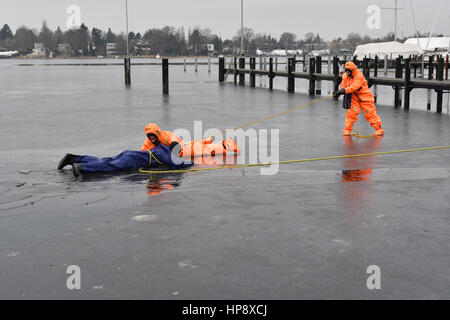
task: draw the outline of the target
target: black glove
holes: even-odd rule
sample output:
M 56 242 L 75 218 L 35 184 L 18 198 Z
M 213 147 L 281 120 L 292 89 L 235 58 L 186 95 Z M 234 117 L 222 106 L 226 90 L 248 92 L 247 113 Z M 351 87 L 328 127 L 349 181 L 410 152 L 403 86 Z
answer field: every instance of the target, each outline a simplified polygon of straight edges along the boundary
M 345 95 L 346 94 L 345 89 L 344 87 L 343 89 L 341 89 L 334 94 L 337 98 L 338 97 L 342 95 Z

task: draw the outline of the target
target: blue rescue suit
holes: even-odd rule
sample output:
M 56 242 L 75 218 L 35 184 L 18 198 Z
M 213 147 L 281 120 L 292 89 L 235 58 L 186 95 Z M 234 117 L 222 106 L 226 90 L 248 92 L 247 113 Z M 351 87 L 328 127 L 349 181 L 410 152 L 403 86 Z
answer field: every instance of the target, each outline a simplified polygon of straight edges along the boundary
M 89 173 L 102 172 L 111 172 L 125 170 L 139 169 L 143 167 L 149 167 L 154 168 L 163 165 L 167 165 L 174 169 L 179 169 L 188 167 L 193 164 L 189 161 L 184 160 L 177 156 L 172 154 L 171 150 L 166 146 L 160 143 L 159 145 L 147 151 L 137 151 L 127 150 L 114 157 L 100 158 L 86 155 L 77 157 L 74 162 L 81 164 L 81 172 Z

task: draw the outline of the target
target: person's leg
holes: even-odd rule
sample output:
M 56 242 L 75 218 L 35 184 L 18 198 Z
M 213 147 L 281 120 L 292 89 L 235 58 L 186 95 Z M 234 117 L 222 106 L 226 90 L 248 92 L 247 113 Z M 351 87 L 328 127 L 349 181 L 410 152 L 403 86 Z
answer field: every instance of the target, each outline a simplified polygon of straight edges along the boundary
M 74 162 L 77 163 L 84 163 L 95 162 L 101 160 L 101 158 L 87 155 L 84 155 L 76 157 Z
M 351 107 L 346 114 L 345 124 L 345 128 L 343 130 L 343 134 L 346 135 L 350 135 L 352 131 L 353 125 L 358 119 L 358 114 L 360 113 L 361 109 L 359 102 L 358 100 L 352 99 L 352 102 Z
M 376 108 L 373 102 L 362 102 L 361 104 L 361 108 L 363 109 L 365 116 L 366 119 L 375 130 L 375 134 L 378 135 L 382 135 L 384 134 L 384 130 L 382 128 L 382 123 L 381 119 L 377 113 L 376 112 Z
M 149 153 L 146 151 L 131 151 L 127 150 L 116 156 L 111 158 L 103 158 L 93 162 L 81 163 L 81 171 L 84 172 L 94 173 L 95 172 L 111 172 L 123 170 L 139 169 L 149 164 Z

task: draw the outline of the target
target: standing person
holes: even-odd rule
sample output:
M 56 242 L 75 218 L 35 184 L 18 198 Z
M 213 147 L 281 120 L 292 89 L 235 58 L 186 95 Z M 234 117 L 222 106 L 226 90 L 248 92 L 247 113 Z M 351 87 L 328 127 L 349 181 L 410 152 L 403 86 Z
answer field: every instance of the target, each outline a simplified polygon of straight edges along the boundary
M 362 108 L 366 119 L 375 130 L 375 136 L 380 136 L 384 135 L 384 131 L 382 127 L 382 122 L 379 116 L 376 112 L 375 101 L 374 97 L 369 88 L 368 83 L 363 74 L 357 68 L 355 64 L 351 61 L 345 63 L 345 73 L 342 78 L 340 89 L 336 94 L 339 98 L 340 95 L 346 95 L 345 98 L 349 103 L 347 107 L 349 109 L 346 115 L 345 126 L 343 130 L 343 135 L 347 136 L 351 134 L 354 122 L 358 121 L 358 116 Z
M 145 151 L 135 151 L 127 150 L 114 157 L 100 158 L 84 155 L 83 156 L 70 154 L 66 154 L 60 162 L 57 168 L 60 170 L 68 165 L 73 165 L 73 174 L 77 177 L 81 173 L 111 172 L 125 170 L 139 169 L 144 167 L 149 168 L 159 167 L 163 165 L 167 165 L 174 169 L 179 169 L 189 167 L 192 163 L 172 154 L 170 148 L 161 143 L 156 135 L 150 133 L 149 139 L 152 144 L 153 148 Z

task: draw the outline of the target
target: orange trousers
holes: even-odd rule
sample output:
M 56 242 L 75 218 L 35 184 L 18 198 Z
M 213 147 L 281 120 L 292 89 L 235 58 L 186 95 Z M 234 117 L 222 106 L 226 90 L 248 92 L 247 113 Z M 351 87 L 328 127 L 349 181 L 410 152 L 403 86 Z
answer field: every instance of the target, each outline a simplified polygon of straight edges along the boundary
M 382 125 L 382 122 L 379 116 L 376 112 L 376 108 L 373 102 L 364 102 L 357 99 L 352 99 L 351 106 L 346 115 L 345 124 L 345 129 L 352 130 L 354 122 L 358 121 L 358 116 L 362 109 L 364 113 L 366 119 L 372 127 L 376 129 Z

